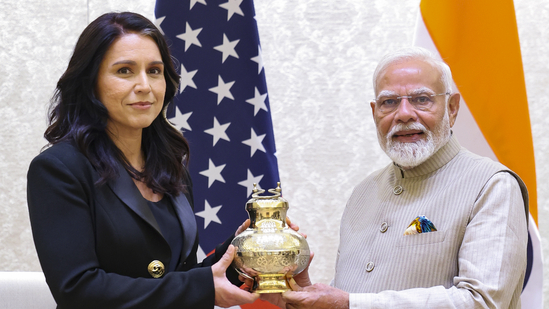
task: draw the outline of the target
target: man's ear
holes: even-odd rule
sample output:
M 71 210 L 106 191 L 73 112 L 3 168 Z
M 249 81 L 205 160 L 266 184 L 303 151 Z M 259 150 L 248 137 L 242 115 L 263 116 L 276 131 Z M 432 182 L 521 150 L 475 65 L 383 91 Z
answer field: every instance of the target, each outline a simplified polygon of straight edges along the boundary
M 460 105 L 461 94 L 457 93 L 453 93 L 450 97 L 448 103 L 447 111 L 449 115 L 450 128 L 451 126 L 452 128 L 455 123 L 458 113 Z

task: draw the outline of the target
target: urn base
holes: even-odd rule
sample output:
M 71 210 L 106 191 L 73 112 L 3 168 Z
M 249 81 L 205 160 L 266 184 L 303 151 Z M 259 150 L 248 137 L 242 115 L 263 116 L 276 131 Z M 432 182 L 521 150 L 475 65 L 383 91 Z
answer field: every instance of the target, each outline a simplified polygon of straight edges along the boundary
M 262 294 L 273 293 L 282 293 L 291 289 L 288 282 L 289 278 L 283 274 L 261 274 L 257 276 L 256 283 L 256 287 L 254 291 L 256 293 Z

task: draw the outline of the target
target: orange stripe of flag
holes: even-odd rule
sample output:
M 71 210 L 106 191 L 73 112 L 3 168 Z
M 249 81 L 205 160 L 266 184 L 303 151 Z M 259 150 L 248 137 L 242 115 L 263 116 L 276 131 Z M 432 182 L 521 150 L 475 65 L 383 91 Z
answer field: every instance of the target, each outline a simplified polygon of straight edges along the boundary
M 537 196 L 534 152 L 520 47 L 514 8 L 513 0 L 492 0 L 474 1 L 452 0 L 422 0 L 420 6 L 424 22 L 441 56 L 452 69 L 454 80 L 480 129 L 499 161 L 517 173 L 528 186 L 530 199 L 530 212 L 537 225 Z

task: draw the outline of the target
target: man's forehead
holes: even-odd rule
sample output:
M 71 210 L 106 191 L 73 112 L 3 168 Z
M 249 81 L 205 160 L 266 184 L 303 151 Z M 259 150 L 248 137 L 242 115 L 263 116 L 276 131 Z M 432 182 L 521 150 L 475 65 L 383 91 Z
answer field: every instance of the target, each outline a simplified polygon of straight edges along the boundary
M 374 89 L 379 96 L 383 90 L 391 91 L 391 89 L 386 89 L 395 87 L 400 88 L 406 88 L 406 93 L 398 93 L 401 95 L 410 95 L 410 91 L 417 90 L 421 88 L 426 88 L 434 92 L 435 92 L 432 88 L 444 87 L 441 78 L 441 73 L 435 65 L 427 61 L 416 59 L 409 59 L 389 64 L 378 76 L 376 83 L 376 89 Z
M 416 87 L 418 88 L 407 89 L 406 93 L 399 93 L 395 91 L 389 90 L 381 90 L 377 96 L 377 98 L 384 97 L 390 97 L 406 95 L 412 95 L 429 94 L 427 95 L 435 94 L 434 90 L 428 87 Z

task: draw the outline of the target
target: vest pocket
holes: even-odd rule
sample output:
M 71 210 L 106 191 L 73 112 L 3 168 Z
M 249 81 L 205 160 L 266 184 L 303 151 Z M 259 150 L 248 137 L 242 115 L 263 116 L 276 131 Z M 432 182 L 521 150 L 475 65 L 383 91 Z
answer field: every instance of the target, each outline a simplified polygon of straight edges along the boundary
M 401 235 L 396 245 L 398 247 L 418 246 L 431 244 L 443 242 L 445 239 L 445 231 L 437 230 L 439 231 L 434 231 L 426 233 L 415 234 L 411 235 Z

